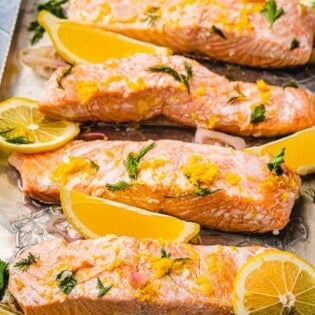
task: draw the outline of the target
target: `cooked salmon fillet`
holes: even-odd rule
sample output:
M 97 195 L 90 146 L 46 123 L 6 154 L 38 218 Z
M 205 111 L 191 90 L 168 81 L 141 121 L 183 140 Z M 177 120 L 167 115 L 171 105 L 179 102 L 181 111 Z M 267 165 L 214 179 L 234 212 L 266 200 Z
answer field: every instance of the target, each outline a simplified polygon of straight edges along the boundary
M 18 170 L 22 178 L 22 191 L 34 198 L 51 202 L 59 202 L 59 185 L 91 195 L 118 201 L 153 211 L 160 211 L 190 221 L 196 222 L 206 227 L 229 231 L 265 232 L 282 229 L 288 222 L 291 210 L 298 195 L 301 181 L 297 175 L 282 165 L 283 172 L 280 176 L 266 166 L 271 160 L 270 156 L 259 157 L 253 154 L 213 145 L 203 145 L 171 140 L 164 140 L 139 142 L 125 141 L 109 141 L 97 140 L 88 142 L 77 140 L 53 152 L 30 154 L 12 154 L 8 162 Z
M 78 121 L 95 121 L 116 122 L 139 121 L 160 115 L 188 126 L 219 130 L 235 134 L 268 137 L 287 134 L 315 125 L 315 99 L 311 92 L 300 88 L 289 87 L 285 88 L 268 85 L 264 80 L 260 80 L 255 83 L 248 83 L 239 81 L 233 82 L 226 78 L 215 73 L 193 60 L 180 56 L 161 57 L 144 54 L 140 54 L 128 58 L 118 59 L 111 59 L 102 64 L 80 64 L 73 67 L 69 75 L 63 76 L 67 68 L 61 67 L 54 73 L 46 84 L 44 93 L 39 102 L 40 110 L 48 116 L 52 117 Z M 176 74 L 184 76 L 175 78 Z
M 309 60 L 312 49 L 313 33 L 313 15 L 312 10 L 301 5 L 298 0 L 276 0 L 275 10 L 271 9 L 270 1 L 262 0 L 199 0 L 195 1 L 185 0 L 156 0 L 150 1 L 136 0 L 132 1 L 118 0 L 71 0 L 68 12 L 69 19 L 96 26 L 142 40 L 171 48 L 174 52 L 196 52 L 206 56 L 228 62 L 261 67 L 279 67 L 292 66 L 304 64 Z
M 188 244 L 170 243 L 150 239 L 138 240 L 128 237 L 118 237 L 111 235 L 98 239 L 76 241 L 68 244 L 62 239 L 56 239 L 40 243 L 28 249 L 22 254 L 15 258 L 10 267 L 9 289 L 26 315 L 45 315 L 126 314 L 201 314 L 230 314 L 232 310 L 232 293 L 233 281 L 238 270 L 247 259 L 268 249 L 260 247 L 197 246 Z M 24 272 L 14 265 L 31 256 L 35 259 Z M 62 286 L 58 280 L 58 275 L 63 274 L 68 284 L 72 279 L 73 285 L 69 292 L 65 293 L 66 286 Z M 109 291 L 100 296 L 99 280 Z

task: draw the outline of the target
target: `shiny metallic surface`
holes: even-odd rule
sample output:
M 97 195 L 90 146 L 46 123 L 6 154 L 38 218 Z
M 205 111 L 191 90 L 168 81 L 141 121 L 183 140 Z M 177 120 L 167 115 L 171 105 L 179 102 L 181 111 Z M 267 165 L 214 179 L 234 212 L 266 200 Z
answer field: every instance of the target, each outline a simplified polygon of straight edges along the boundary
M 46 232 L 46 223 L 52 215 L 60 212 L 58 205 L 44 205 L 25 197 L 19 188 L 19 178 L 13 169 L 8 166 L 7 162 L 8 152 L 0 150 L 0 259 L 9 260 L 15 255 L 26 248 L 42 240 L 56 237 Z M 245 235 L 206 230 L 201 231 L 201 244 L 214 244 L 241 245 L 256 244 L 275 247 L 295 252 L 315 264 L 315 205 L 305 191 L 309 187 L 315 187 L 315 175 L 310 175 L 303 178 L 303 184 L 300 197 L 297 201 L 292 213 L 291 219 L 287 227 L 283 231 L 261 235 Z M 34 19 L 33 12 L 34 2 L 25 0 L 22 5 L 16 30 L 14 35 L 10 52 L 0 91 L 0 100 L 13 96 L 22 96 L 38 100 L 42 92 L 44 82 L 31 69 L 20 65 L 18 55 L 20 49 L 29 45 L 30 35 L 27 30 L 28 23 Z M 224 74 L 233 74 L 246 81 L 255 81 L 259 78 L 263 78 L 270 84 L 283 85 L 291 79 L 296 80 L 299 85 L 309 89 L 315 93 L 315 64 L 287 70 L 259 70 L 242 67 L 237 67 L 207 60 L 199 60 L 214 71 Z M 140 126 L 93 124 L 91 128 L 103 132 L 111 139 L 132 139 L 137 140 L 166 138 L 179 139 L 185 141 L 192 141 L 194 133 L 192 129 L 187 128 L 168 122 L 156 120 L 144 123 Z M 257 143 L 257 139 L 245 139 L 248 145 Z M 38 44 L 42 45 L 48 43 L 47 36 Z M 69 228 L 65 222 L 65 228 Z
M 0 0 L 0 83 L 1 81 L 5 66 L 12 38 L 16 23 L 21 2 L 21 0 L 9 0 L 11 1 L 4 0 Z

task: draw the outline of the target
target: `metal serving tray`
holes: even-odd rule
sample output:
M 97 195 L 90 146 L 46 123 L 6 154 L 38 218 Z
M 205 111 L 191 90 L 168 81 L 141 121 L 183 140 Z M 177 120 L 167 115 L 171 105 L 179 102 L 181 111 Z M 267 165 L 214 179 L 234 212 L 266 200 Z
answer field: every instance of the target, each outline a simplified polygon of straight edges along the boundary
M 46 232 L 46 223 L 52 215 L 60 211 L 58 205 L 48 205 L 40 204 L 24 196 L 19 187 L 19 180 L 17 174 L 7 164 L 8 152 L 0 150 L 0 259 L 9 260 L 21 251 L 42 240 L 57 237 Z M 212 244 L 243 245 L 256 244 L 275 247 L 295 252 L 315 264 L 315 205 L 310 198 L 305 194 L 305 190 L 311 186 L 315 187 L 315 175 L 303 177 L 303 184 L 300 197 L 293 210 L 290 222 L 287 227 L 277 235 L 271 233 L 260 235 L 234 234 L 202 229 L 201 236 L 201 244 Z M 23 0 L 21 6 L 18 19 L 0 89 L 0 100 L 13 96 L 17 96 L 38 99 L 42 92 L 43 82 L 31 69 L 20 64 L 18 58 L 18 53 L 20 49 L 29 45 L 29 34 L 26 29 L 30 21 L 34 19 L 34 1 Z M 299 85 L 315 92 L 315 65 L 308 65 L 288 70 L 278 70 L 270 71 L 236 67 L 217 62 L 211 62 L 207 60 L 200 60 L 208 67 L 220 73 L 236 74 L 239 78 L 249 81 L 255 81 L 259 78 L 264 78 L 268 83 L 282 85 L 292 78 L 297 81 Z M 192 142 L 194 130 L 164 121 L 150 121 L 135 129 L 125 125 L 114 125 L 98 124 L 93 127 L 105 132 L 112 139 L 132 139 L 136 140 L 166 138 L 179 139 Z M 247 143 L 256 143 L 258 140 L 246 139 Z M 47 37 L 40 44 L 47 43 Z

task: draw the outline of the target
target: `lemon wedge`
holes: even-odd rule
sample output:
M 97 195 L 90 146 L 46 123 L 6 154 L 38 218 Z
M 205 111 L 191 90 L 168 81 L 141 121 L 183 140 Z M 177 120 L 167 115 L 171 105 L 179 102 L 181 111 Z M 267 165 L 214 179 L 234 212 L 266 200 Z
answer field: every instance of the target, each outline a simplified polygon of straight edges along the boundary
M 273 156 L 279 152 L 281 148 L 285 148 L 285 163 L 290 167 L 296 171 L 300 175 L 306 175 L 315 172 L 315 126 L 295 133 L 289 136 L 281 138 L 281 139 L 267 143 L 263 145 L 250 147 L 245 149 L 246 151 L 258 154 L 260 155 L 268 153 L 272 154 Z
M 170 49 L 132 39 L 126 36 L 103 30 L 92 26 L 86 25 L 76 22 L 58 18 L 47 11 L 43 10 L 38 15 L 38 22 L 48 33 L 54 47 L 60 56 L 70 63 L 95 63 L 102 62 L 109 58 L 114 58 L 125 57 L 137 53 L 145 53 L 157 55 L 169 55 L 172 53 Z
M 60 147 L 75 137 L 80 131 L 79 124 L 63 120 L 56 120 L 45 117 L 38 109 L 37 103 L 36 101 L 24 98 L 14 97 L 15 98 L 10 98 L 0 103 L 0 147 L 13 151 L 28 153 L 33 153 L 47 151 L 59 148 Z
M 309 315 L 315 314 L 315 269 L 312 265 L 293 253 L 276 250 L 271 250 L 251 258 L 241 267 L 236 276 L 233 289 L 233 307 L 236 315 L 245 315 L 249 314 L 262 315 L 292 314 Z
M 171 216 L 161 214 L 148 211 L 121 203 L 101 198 L 89 196 L 80 192 L 61 187 L 61 205 L 64 213 L 67 219 L 77 231 L 87 238 L 96 238 L 110 234 L 115 234 L 119 236 L 131 236 L 139 239 L 146 238 L 162 239 L 171 241 L 182 242 L 187 242 L 195 237 L 200 232 L 200 227 L 198 224 L 184 221 Z

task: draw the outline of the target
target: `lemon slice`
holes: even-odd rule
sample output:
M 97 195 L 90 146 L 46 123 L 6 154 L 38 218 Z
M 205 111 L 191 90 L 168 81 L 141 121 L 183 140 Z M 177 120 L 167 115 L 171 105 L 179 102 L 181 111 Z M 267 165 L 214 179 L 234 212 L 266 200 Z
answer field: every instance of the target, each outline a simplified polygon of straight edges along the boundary
M 315 126 L 310 128 L 297 132 L 292 135 L 282 138 L 278 140 L 267 143 L 263 145 L 251 147 L 245 149 L 246 151 L 251 152 L 262 155 L 262 154 L 269 153 L 273 155 L 273 156 L 279 152 L 281 148 L 285 148 L 285 163 L 290 167 L 296 171 L 300 175 L 306 175 L 315 172 Z
M 64 213 L 68 221 L 86 238 L 97 238 L 109 234 L 115 234 L 119 236 L 131 236 L 139 239 L 146 238 L 150 238 L 161 239 L 180 242 L 186 242 L 192 239 L 199 233 L 200 227 L 198 224 L 184 221 L 171 216 L 161 214 L 148 211 L 121 203 L 105 199 L 90 196 L 73 190 L 69 190 L 61 187 L 61 205 Z
M 311 315 L 315 314 L 315 267 L 293 253 L 276 250 L 271 250 L 251 258 L 241 267 L 236 276 L 233 289 L 233 307 L 236 315 L 245 315 L 249 314 L 256 315 L 273 315 L 288 314 Z
M 15 311 L 10 308 L 6 305 L 2 303 L 0 303 L 0 315 L 24 315 L 21 312 Z
M 39 24 L 47 31 L 54 46 L 59 55 L 65 59 L 68 63 L 95 63 L 102 62 L 109 58 L 114 58 L 125 57 L 137 53 L 145 53 L 159 55 L 169 55 L 172 53 L 170 49 L 132 39 L 126 36 L 107 31 L 91 26 L 71 21 L 58 18 L 46 11 L 40 11 L 38 18 Z
M 42 152 L 55 149 L 63 145 L 75 137 L 80 131 L 78 123 L 69 122 L 64 120 L 55 120 L 45 117 L 38 109 L 37 102 L 29 99 L 16 97 L 14 98 L 10 98 L 0 103 L 0 147 L 13 151 L 28 153 Z

